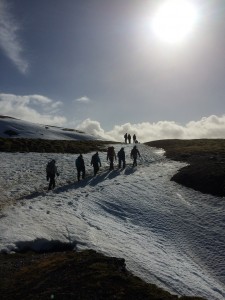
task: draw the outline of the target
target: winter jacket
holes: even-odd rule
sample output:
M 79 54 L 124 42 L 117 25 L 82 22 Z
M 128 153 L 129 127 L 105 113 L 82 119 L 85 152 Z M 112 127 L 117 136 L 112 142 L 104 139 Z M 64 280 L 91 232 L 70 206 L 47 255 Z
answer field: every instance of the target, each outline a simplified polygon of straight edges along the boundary
M 91 161 L 91 165 L 94 165 L 92 166 L 97 165 L 99 164 L 101 167 L 101 162 L 98 154 L 97 153 L 93 155 Z
M 76 160 L 76 168 L 79 169 L 84 169 L 85 167 L 84 160 L 82 156 L 80 155 Z
M 136 147 L 132 149 L 131 152 L 131 158 L 137 158 L 138 155 L 140 158 L 140 153 L 138 149 Z

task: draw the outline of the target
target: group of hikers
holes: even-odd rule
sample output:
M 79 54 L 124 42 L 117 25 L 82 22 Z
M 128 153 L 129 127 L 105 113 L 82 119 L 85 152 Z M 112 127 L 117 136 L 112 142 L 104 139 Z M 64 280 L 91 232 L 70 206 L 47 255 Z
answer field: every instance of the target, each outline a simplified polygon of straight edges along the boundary
M 114 146 L 110 146 L 107 150 L 107 160 L 110 163 L 109 170 L 113 170 L 114 168 L 114 161 L 116 161 L 118 156 L 118 166 L 120 170 L 121 166 L 124 170 L 126 166 L 125 154 L 124 147 L 122 147 L 118 152 L 116 156 L 116 154 Z M 48 190 L 54 189 L 55 187 L 55 177 L 60 175 L 59 174 L 56 165 L 56 161 L 53 159 L 47 164 L 46 169 L 46 178 L 49 183 Z M 75 161 L 75 165 L 77 170 L 77 178 L 78 182 L 82 179 L 86 178 L 85 177 L 85 164 L 82 153 L 80 154 Z M 93 167 L 95 177 L 99 170 L 101 166 L 101 162 L 98 151 L 92 156 L 91 160 L 91 164 Z M 131 151 L 130 156 L 132 160 L 133 158 L 133 167 L 138 165 L 137 164 L 137 158 L 141 156 L 139 151 L 136 145 L 135 145 Z
M 129 143 L 130 145 L 131 141 L 131 135 L 126 133 L 125 133 L 124 137 L 125 141 L 125 144 Z M 138 143 L 135 133 L 133 136 L 133 143 Z

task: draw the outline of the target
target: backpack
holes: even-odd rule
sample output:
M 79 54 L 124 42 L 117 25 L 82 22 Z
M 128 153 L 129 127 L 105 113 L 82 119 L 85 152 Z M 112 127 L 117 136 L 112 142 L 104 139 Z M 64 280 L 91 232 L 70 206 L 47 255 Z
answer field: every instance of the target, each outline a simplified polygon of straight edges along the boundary
M 49 161 L 46 167 L 46 171 L 49 175 L 50 172 L 50 174 L 54 174 L 55 172 L 55 166 L 53 162 L 54 161 L 50 161 L 50 163 Z
M 108 157 L 114 157 L 115 155 L 114 147 L 113 146 L 109 146 L 111 147 L 108 147 Z
M 98 164 L 99 162 L 99 156 L 96 154 L 95 153 L 92 157 L 92 162 L 91 160 L 92 164 Z

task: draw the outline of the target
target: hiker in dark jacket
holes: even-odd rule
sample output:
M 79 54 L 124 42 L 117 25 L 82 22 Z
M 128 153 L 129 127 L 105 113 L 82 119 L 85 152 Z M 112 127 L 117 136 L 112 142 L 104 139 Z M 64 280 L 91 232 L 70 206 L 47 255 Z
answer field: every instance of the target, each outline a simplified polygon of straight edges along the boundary
M 137 146 L 134 146 L 132 150 L 131 151 L 131 157 L 133 160 L 133 167 L 136 166 L 137 166 L 137 156 L 141 157 L 139 156 L 141 156 L 139 150 L 138 151 Z
M 119 164 L 119 168 L 121 168 L 121 164 L 123 161 L 123 170 L 125 167 L 125 152 L 123 146 L 119 151 L 117 155 L 118 156 Z
M 59 176 L 59 174 L 57 170 L 57 168 L 55 164 L 55 160 L 54 159 L 52 160 L 47 164 L 46 169 L 46 177 L 47 181 L 49 181 L 48 191 L 49 190 L 54 189 L 55 187 L 55 175 Z
M 130 145 L 131 142 L 131 136 L 132 135 L 128 134 L 128 139 Z
M 82 154 L 80 154 L 76 160 L 77 176 L 78 181 L 80 181 L 80 176 L 82 172 L 82 179 L 86 178 L 85 177 L 85 165 L 84 160 Z
M 99 165 L 101 168 L 101 163 L 98 152 L 96 152 L 92 157 L 91 161 L 91 165 L 93 165 L 94 171 L 94 176 L 96 176 L 96 175 L 99 170 Z
M 133 143 L 136 143 L 136 135 L 134 133 L 133 138 Z
M 116 155 L 115 150 L 113 146 L 109 146 L 111 147 L 108 147 L 107 154 L 107 162 L 109 159 L 110 163 L 110 167 L 109 170 L 113 170 L 114 169 L 114 165 L 113 163 L 115 159 L 116 161 Z

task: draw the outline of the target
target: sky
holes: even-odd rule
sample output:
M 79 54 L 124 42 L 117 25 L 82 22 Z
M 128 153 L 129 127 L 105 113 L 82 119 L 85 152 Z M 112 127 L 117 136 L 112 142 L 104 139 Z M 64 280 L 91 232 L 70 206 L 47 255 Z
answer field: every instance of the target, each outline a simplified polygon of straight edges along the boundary
M 86 168 L 86 178 L 78 183 L 75 167 L 75 160 L 78 156 L 72 154 L 28 153 L 0 153 L 1 166 L 0 171 L 0 188 L 1 192 L 0 207 L 0 252 L 5 253 L 27 249 L 38 250 L 54 249 L 54 246 L 67 245 L 73 246 L 77 249 L 92 249 L 112 257 L 125 258 L 127 270 L 147 281 L 163 288 L 174 294 L 182 295 L 197 296 L 212 300 L 225 300 L 225 238 L 224 234 L 225 224 L 224 214 L 225 204 L 224 199 L 198 192 L 169 180 L 185 164 L 166 159 L 160 149 L 152 148 L 143 144 L 137 145 L 142 157 L 137 160 L 138 165 L 134 169 L 129 155 L 133 145 L 114 144 L 116 152 L 124 145 L 126 156 L 126 169 L 117 169 L 117 162 L 114 170 L 109 172 L 109 164 L 106 159 L 106 152 L 99 152 L 102 165 L 97 176 L 93 178 L 93 168 L 90 164 L 93 153 L 83 154 Z M 46 179 L 45 166 L 51 158 L 55 158 L 60 176 L 56 178 L 56 187 L 53 191 L 47 192 L 48 183 Z
M 99 0 L 38 0 L 0 0 L 0 114 L 16 117 L 24 120 L 86 130 L 90 133 L 96 125 L 100 131 L 115 137 L 119 129 L 122 137 L 126 130 L 143 137 L 141 141 L 165 138 L 225 137 L 225 104 L 224 100 L 225 88 L 224 82 L 225 74 L 225 4 L 223 0 L 185 0 L 194 6 L 196 14 L 192 28 L 180 41 L 174 42 L 162 40 L 154 30 L 153 24 L 159 10 L 167 0 L 115 0 L 111 1 Z M 181 10 L 178 14 L 185 19 Z M 192 134 L 186 134 L 190 127 Z M 179 34 L 175 32 L 175 37 Z

